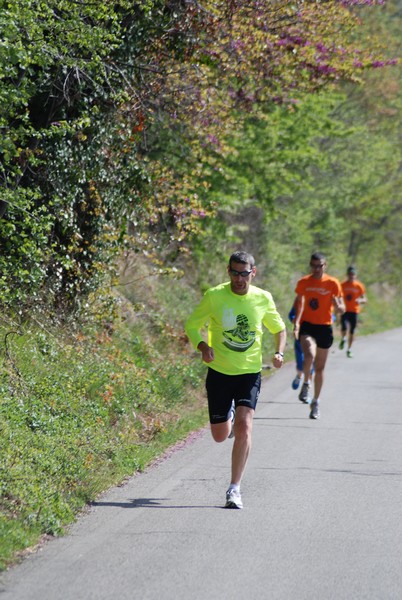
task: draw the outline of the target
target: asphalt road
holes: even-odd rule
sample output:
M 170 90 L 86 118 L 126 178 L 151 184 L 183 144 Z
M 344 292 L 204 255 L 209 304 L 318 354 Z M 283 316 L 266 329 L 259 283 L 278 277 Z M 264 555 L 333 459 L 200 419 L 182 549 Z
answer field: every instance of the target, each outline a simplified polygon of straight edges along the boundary
M 353 360 L 334 347 L 327 365 L 319 422 L 308 419 L 308 407 L 299 402 L 290 385 L 295 365 L 289 364 L 264 383 L 255 418 L 252 452 L 242 486 L 243 510 L 222 509 L 229 477 L 231 441 L 215 445 L 206 429 L 143 474 L 131 478 L 124 486 L 110 490 L 72 527 L 69 535 L 50 542 L 0 578 L 0 600 L 241 600 L 353 600 L 357 599 L 402 600 L 402 333 L 401 329 L 357 339 Z

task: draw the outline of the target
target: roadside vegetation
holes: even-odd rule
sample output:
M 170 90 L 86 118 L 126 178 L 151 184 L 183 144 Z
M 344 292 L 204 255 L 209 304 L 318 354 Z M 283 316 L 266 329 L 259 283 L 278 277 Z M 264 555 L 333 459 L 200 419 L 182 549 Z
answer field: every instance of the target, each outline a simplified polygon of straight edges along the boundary
M 306 272 L 311 252 L 319 249 L 327 255 L 330 273 L 343 280 L 348 264 L 355 263 L 370 300 L 362 315 L 361 335 L 401 326 L 402 158 L 400 0 L 301 2 L 151 0 L 79 3 L 68 0 L 0 0 L 1 49 L 0 54 L 0 360 L 0 570 L 46 535 L 60 535 L 82 509 L 102 491 L 145 468 L 172 445 L 207 423 L 203 386 L 204 367 L 183 334 L 183 322 L 205 289 L 224 280 L 228 255 L 239 247 L 255 254 L 258 270 L 256 284 L 271 291 L 285 320 L 293 300 L 296 280 Z M 263 359 L 268 362 L 273 342 L 266 336 Z M 287 360 L 293 360 L 291 336 L 288 341 Z
M 133 308 L 127 303 L 121 306 L 121 315 L 107 328 L 64 327 L 40 326 L 38 322 L 28 322 L 18 325 L 2 320 L 0 332 L 3 341 L 2 356 L 0 420 L 1 485 L 0 553 L 2 568 L 15 556 L 15 552 L 36 543 L 43 534 L 58 535 L 83 507 L 108 487 L 122 481 L 126 476 L 142 470 L 167 448 L 204 424 L 206 417 L 199 386 L 201 366 L 187 346 L 181 330 L 170 319 L 171 329 L 163 311 L 150 313 L 150 306 L 138 317 L 132 318 Z

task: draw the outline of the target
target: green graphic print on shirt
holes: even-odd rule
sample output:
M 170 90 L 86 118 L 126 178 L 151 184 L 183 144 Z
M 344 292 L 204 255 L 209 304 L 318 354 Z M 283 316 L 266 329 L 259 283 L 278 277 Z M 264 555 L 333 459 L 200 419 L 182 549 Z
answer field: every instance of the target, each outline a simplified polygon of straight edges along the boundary
M 232 309 L 224 311 L 224 313 L 222 321 L 223 327 L 230 327 L 230 329 L 224 329 L 223 333 L 224 339 L 223 344 L 231 350 L 238 352 L 244 352 L 254 344 L 256 337 L 256 331 L 250 331 L 250 327 L 248 319 L 246 315 L 242 314 L 235 316 Z

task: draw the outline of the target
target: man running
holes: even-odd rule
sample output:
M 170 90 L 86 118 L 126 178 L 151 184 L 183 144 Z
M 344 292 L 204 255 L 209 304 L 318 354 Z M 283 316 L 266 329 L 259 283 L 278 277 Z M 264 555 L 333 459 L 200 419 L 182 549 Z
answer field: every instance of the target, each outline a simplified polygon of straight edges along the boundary
M 317 252 L 311 255 L 310 264 L 311 274 L 300 279 L 296 286 L 296 316 L 294 328 L 294 337 L 300 340 L 304 356 L 303 370 L 304 374 L 304 382 L 298 398 L 304 403 L 311 403 L 309 418 L 317 420 L 320 416 L 319 406 L 320 402 L 320 395 L 323 383 L 325 366 L 330 348 L 333 342 L 332 317 L 333 308 L 338 313 L 342 314 L 345 310 L 340 282 L 335 278 L 325 274 L 327 265 L 325 256 L 321 253 Z M 314 363 L 314 397 L 310 400 L 309 389 L 309 378 L 311 369 Z
M 354 335 L 358 320 L 358 315 L 360 312 L 360 305 L 367 303 L 366 292 L 364 284 L 357 280 L 357 272 L 354 266 L 347 267 L 347 279 L 341 283 L 342 291 L 346 307 L 346 311 L 341 317 L 341 332 L 342 338 L 340 342 L 339 347 L 342 351 L 347 340 L 347 357 L 351 358 L 353 355 L 351 349 L 354 339 Z
M 214 441 L 222 442 L 232 436 L 232 427 L 234 439 L 232 453 L 231 481 L 226 494 L 226 508 L 243 508 L 240 490 L 240 485 L 251 447 L 251 438 L 253 419 L 261 384 L 263 324 L 274 336 L 275 350 L 272 363 L 276 369 L 282 366 L 286 340 L 286 327 L 277 310 L 271 294 L 250 284 L 256 275 L 256 268 L 253 256 L 243 251 L 237 251 L 231 255 L 227 269 L 230 281 L 209 289 L 186 322 L 185 331 L 193 346 L 201 352 L 203 362 L 208 365 L 206 384 L 211 432 Z M 208 330 L 208 342 L 204 341 L 201 331 L 207 324 Z

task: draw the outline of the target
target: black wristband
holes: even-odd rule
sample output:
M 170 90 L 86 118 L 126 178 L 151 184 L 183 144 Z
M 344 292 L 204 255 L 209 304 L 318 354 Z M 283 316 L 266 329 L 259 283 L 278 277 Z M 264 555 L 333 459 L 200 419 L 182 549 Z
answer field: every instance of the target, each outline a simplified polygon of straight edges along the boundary
M 284 354 L 281 352 L 277 351 L 276 350 L 275 355 L 278 354 L 283 358 Z

